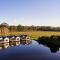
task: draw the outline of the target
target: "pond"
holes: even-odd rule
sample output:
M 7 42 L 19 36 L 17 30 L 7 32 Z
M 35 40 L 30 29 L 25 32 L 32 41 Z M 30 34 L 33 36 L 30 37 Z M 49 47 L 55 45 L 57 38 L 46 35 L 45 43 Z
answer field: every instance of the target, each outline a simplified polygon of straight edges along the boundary
M 55 53 L 54 50 L 56 48 L 52 47 L 46 45 L 48 44 L 44 44 L 37 41 L 32 40 L 32 42 L 28 43 L 25 42 L 27 41 L 18 42 L 14 42 L 8 43 L 0 44 L 0 60 L 60 60 L 60 49 L 58 49 L 60 48 L 56 49 Z

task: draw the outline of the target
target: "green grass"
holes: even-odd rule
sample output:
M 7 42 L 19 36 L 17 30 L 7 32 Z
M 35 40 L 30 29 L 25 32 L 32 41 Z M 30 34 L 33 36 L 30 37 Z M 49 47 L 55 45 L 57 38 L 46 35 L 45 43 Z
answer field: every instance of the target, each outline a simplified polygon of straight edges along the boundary
M 31 36 L 32 39 L 37 39 L 38 37 L 45 36 L 57 35 L 60 36 L 60 32 L 56 32 L 46 31 L 28 31 L 26 32 L 10 32 L 9 36 L 10 35 L 16 35 L 17 36 L 23 34 L 29 34 L 27 35 Z

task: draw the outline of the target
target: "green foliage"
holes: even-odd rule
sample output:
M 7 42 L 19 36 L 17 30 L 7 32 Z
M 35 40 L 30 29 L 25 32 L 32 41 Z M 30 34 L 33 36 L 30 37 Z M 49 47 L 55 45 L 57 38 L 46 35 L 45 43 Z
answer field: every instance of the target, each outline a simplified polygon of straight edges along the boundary
M 19 32 L 24 30 L 24 26 L 20 25 L 17 26 L 17 31 L 19 31 Z
M 23 26 L 19 24 L 18 26 L 12 26 L 14 25 L 10 26 L 6 23 L 5 22 L 1 24 L 0 27 L 5 27 L 9 28 L 10 31 L 15 31 L 13 32 L 18 31 L 18 32 L 23 31 L 60 31 L 60 27 L 56 27 L 46 26 L 33 26 L 35 25 L 29 26 Z

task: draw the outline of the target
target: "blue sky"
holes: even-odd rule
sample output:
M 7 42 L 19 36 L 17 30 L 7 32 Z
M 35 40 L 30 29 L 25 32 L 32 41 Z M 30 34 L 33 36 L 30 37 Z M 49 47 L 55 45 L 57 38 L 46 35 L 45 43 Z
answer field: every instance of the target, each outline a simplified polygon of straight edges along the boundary
M 42 26 L 40 25 L 45 26 L 59 26 L 60 28 L 60 0 L 0 0 L 0 23 L 5 22 L 9 23 L 11 26 L 11 24 L 14 25 L 12 24 L 19 25 L 17 24 L 28 25 L 38 25 Z

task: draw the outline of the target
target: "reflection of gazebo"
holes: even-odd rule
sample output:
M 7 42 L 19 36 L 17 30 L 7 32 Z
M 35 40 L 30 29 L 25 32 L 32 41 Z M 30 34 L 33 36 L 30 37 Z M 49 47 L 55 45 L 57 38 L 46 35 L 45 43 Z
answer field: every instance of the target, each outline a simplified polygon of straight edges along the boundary
M 0 26 L 0 35 L 6 36 L 10 33 L 9 32 L 8 26 L 10 26 L 6 23 L 2 23 Z

